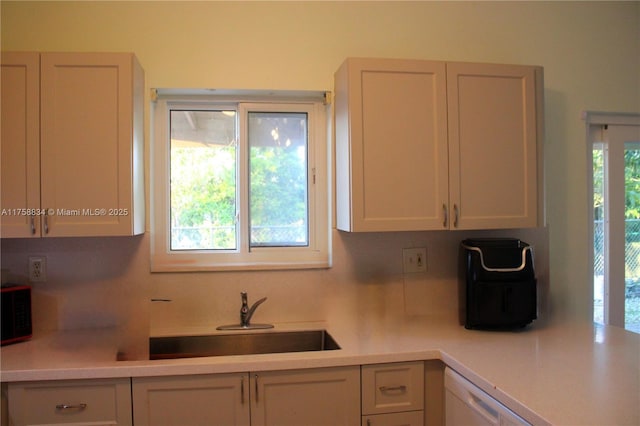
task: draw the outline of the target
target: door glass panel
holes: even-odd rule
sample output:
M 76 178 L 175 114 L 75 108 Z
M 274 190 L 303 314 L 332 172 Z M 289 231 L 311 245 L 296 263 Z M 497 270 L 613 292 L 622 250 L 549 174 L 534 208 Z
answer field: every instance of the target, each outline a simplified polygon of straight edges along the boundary
M 594 227 L 593 231 L 594 241 L 594 256 L 593 260 L 594 264 L 594 322 L 604 324 L 605 322 L 604 306 L 605 296 L 605 233 L 605 219 L 604 166 L 604 153 L 603 144 L 595 142 L 593 150 L 593 199 L 594 209 L 593 213 L 594 221 Z
M 632 331 L 640 332 L 640 142 L 625 142 L 625 267 L 625 328 Z

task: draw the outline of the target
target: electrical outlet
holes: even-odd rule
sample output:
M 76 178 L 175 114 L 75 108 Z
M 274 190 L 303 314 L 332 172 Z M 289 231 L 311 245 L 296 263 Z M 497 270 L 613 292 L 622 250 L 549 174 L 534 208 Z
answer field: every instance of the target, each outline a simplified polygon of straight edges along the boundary
M 29 280 L 34 283 L 41 282 L 46 282 L 46 257 L 42 256 L 34 256 L 29 258 Z
M 403 250 L 403 273 L 409 273 L 426 272 L 427 268 L 427 263 L 426 248 L 407 248 Z

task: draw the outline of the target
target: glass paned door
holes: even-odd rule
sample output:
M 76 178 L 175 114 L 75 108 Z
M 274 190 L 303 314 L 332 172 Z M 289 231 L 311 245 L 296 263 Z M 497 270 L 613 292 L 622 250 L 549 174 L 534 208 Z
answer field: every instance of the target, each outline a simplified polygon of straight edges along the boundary
M 640 135 L 637 141 L 625 142 L 625 251 L 624 324 L 626 329 L 640 333 Z
M 593 147 L 594 255 L 594 321 L 624 327 L 631 331 L 640 332 L 640 126 L 603 126 L 599 141 L 594 141 Z

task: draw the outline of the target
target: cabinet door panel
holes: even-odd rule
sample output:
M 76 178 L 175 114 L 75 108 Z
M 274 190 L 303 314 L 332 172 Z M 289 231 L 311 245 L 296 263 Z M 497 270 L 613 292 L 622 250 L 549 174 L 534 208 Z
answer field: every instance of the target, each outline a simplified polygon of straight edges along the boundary
M 309 370 L 270 372 L 259 373 L 251 377 L 252 404 L 251 408 L 252 426 L 270 425 L 287 426 L 324 426 L 355 425 L 360 423 L 360 382 L 359 367 L 328 368 Z
M 443 229 L 443 204 L 448 203 L 446 102 L 445 65 L 439 62 L 379 59 L 349 59 L 336 74 L 336 107 L 337 221 L 339 229 L 354 231 L 381 231 Z
M 249 405 L 248 374 L 229 374 L 227 375 L 215 375 L 167 377 L 133 378 L 133 387 L 134 425 L 139 426 L 181 426 L 185 425 L 198 426 L 221 425 L 231 426 L 250 425 Z
M 54 214 L 48 217 L 46 236 L 131 235 L 132 195 L 132 177 L 133 87 L 134 63 L 133 56 L 128 54 L 103 54 L 44 53 L 41 57 L 41 142 L 42 208 L 53 209 Z
M 40 141 L 39 104 L 40 94 L 39 53 L 2 52 L 1 89 L 1 180 L 2 184 L 1 201 L 2 215 L 0 220 L 2 237 L 38 237 L 40 233 L 40 218 L 37 214 L 40 204 Z
M 460 229 L 482 229 L 537 226 L 537 184 L 536 67 L 526 66 L 457 63 L 447 63 L 447 85 L 449 129 L 450 183 L 450 201 L 457 215 L 457 222 L 453 226 Z

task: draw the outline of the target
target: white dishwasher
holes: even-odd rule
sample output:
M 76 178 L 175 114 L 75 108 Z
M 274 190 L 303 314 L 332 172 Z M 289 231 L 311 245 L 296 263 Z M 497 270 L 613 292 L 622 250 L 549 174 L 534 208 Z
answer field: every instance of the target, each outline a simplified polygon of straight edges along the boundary
M 458 426 L 497 425 L 503 426 L 522 425 L 530 425 L 530 424 L 462 376 L 453 370 L 447 367 L 445 371 L 445 426 Z

